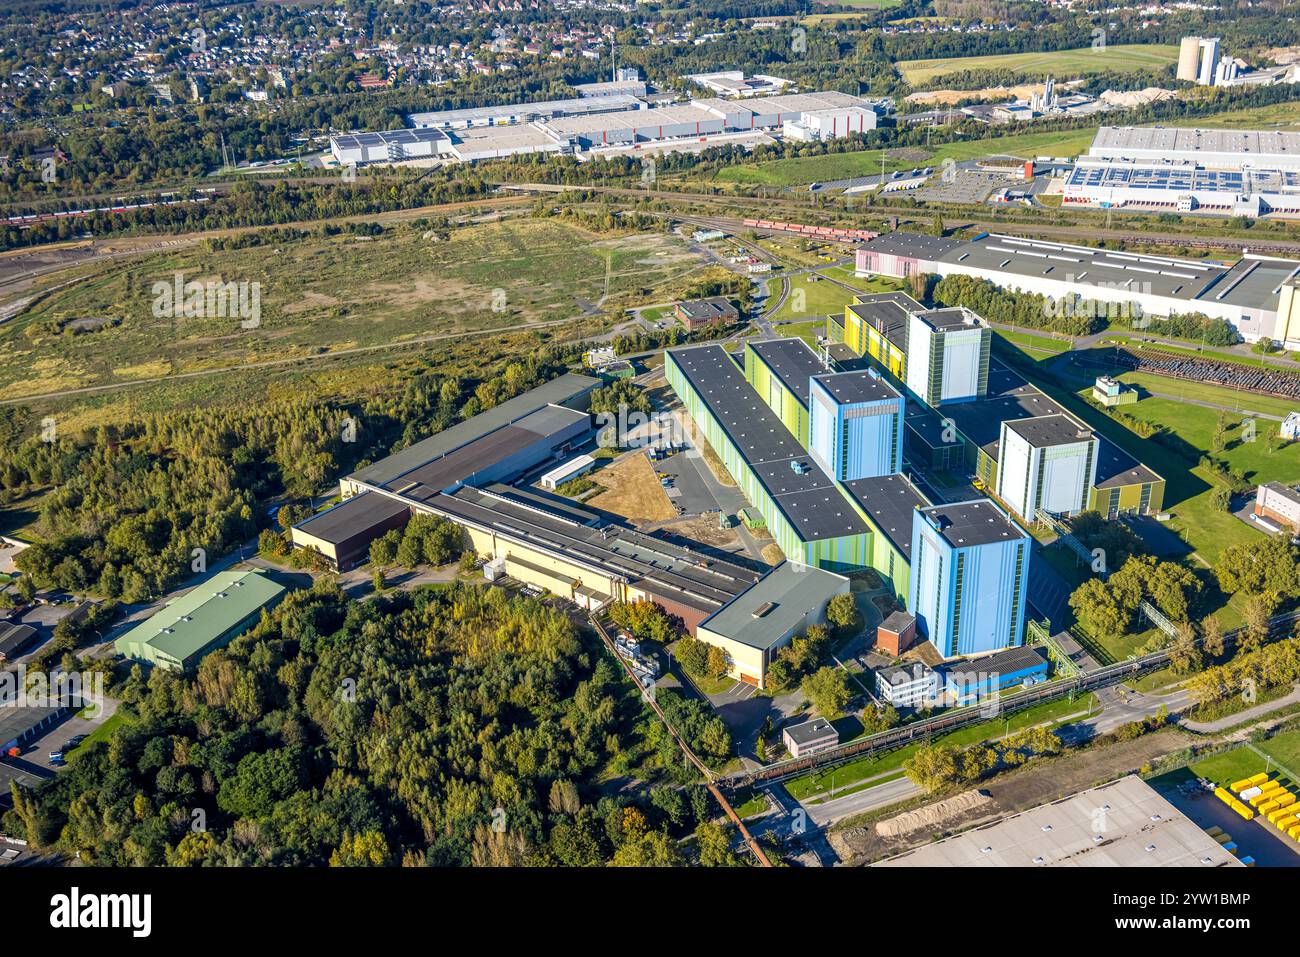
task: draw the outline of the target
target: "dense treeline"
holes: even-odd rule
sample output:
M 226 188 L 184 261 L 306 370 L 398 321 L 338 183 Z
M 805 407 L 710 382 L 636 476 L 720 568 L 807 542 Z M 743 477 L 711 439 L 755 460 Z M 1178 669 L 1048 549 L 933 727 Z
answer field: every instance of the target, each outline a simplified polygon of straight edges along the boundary
M 207 657 L 192 677 L 155 671 L 146 678 L 137 664 L 119 689 L 127 719 L 104 741 L 73 757 L 69 770 L 38 790 L 14 787 L 14 809 L 2 820 L 5 831 L 96 865 L 572 865 L 688 863 L 688 855 L 675 838 L 703 825 L 699 845 L 713 863 L 731 863 L 727 842 L 709 831 L 715 811 L 702 787 L 672 787 L 606 794 L 590 785 L 606 769 L 626 768 L 633 754 L 674 773 L 681 761 L 660 725 L 649 722 L 608 659 L 588 649 L 564 614 L 499 589 L 459 586 L 356 603 L 324 582 L 290 596 L 247 635 Z
M 500 364 L 495 373 L 475 382 L 433 372 L 416 376 L 397 389 L 353 402 L 296 400 L 272 402 L 253 409 L 224 406 L 147 414 L 127 422 L 65 435 L 52 420 L 50 430 L 29 436 L 25 414 L 12 408 L 0 413 L 0 507 L 45 491 L 33 531 L 40 541 L 22 554 L 21 567 L 41 585 L 138 601 L 163 593 L 211 561 L 252 538 L 266 524 L 265 505 L 272 501 L 310 499 L 336 476 L 494 406 L 562 372 L 574 346 L 563 350 L 547 349 Z
M 933 287 L 932 297 L 943 306 L 964 306 L 990 322 L 1051 331 L 1074 335 L 1086 335 L 1103 328 L 1102 318 L 1111 304 L 1086 301 L 1076 295 L 1055 300 L 1043 295 L 1005 290 L 986 280 L 964 275 L 950 275 L 939 280 Z
M 22 229 L 7 226 L 1 235 L 4 249 L 18 248 L 77 238 L 87 233 L 96 236 L 158 232 L 183 232 L 301 222 L 373 214 L 395 210 L 471 200 L 488 196 L 490 187 L 473 171 L 459 170 L 455 176 L 441 174 L 382 180 L 361 175 L 350 183 L 341 177 L 316 183 L 244 180 L 235 183 L 227 194 L 214 196 L 206 201 L 157 206 L 130 213 L 102 213 L 75 219 L 67 218 Z

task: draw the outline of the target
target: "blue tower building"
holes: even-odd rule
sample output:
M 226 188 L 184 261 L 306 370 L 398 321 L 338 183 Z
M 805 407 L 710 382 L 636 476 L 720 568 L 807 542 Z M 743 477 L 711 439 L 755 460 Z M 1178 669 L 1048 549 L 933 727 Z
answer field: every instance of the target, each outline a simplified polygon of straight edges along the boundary
M 1030 550 L 1030 537 L 988 498 L 916 509 L 913 520 L 908 609 L 917 619 L 918 629 L 945 658 L 984 653 L 1024 643 L 1024 617 Z
M 873 370 L 815 375 L 810 378 L 808 443 L 810 453 L 831 476 L 840 481 L 849 481 L 901 472 L 902 466 L 904 401 L 900 393 Z

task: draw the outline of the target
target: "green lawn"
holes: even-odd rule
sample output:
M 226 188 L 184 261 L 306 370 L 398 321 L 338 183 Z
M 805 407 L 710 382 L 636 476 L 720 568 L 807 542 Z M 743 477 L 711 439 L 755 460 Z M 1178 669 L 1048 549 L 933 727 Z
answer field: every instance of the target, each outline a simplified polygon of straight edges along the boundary
M 898 62 L 897 68 L 907 83 L 914 86 L 927 83 L 946 74 L 982 70 L 1007 70 L 1034 76 L 1053 74 L 1060 79 L 1105 72 L 1133 72 L 1149 69 L 1160 69 L 1176 61 L 1178 54 L 1177 45 L 1131 44 L 1110 46 L 1103 49 L 1083 48 L 1057 51 L 915 60 Z
M 854 300 L 855 293 L 826 279 L 805 274 L 793 277 L 790 282 L 790 293 L 785 302 L 772 319 L 776 322 L 784 322 L 831 314 L 842 314 L 846 305 Z
M 83 742 L 74 749 L 66 754 L 65 757 L 70 757 L 79 753 L 93 744 L 102 741 L 107 743 L 115 729 L 125 722 L 125 717 L 119 710 L 111 716 L 89 734 Z
M 1279 733 L 1272 738 L 1257 744 L 1258 748 L 1292 771 L 1300 775 L 1300 730 Z
M 745 163 L 728 166 L 718 171 L 715 178 L 718 182 L 781 187 L 792 186 L 872 175 L 882 173 L 882 150 L 871 150 L 817 156 L 788 158 L 760 163 Z M 1018 134 L 949 143 L 933 148 L 928 159 L 918 160 L 913 155 L 885 157 L 883 171 L 887 173 L 915 168 L 919 165 L 939 166 L 946 158 L 961 161 L 999 155 L 1009 155 L 1030 158 L 1040 155 L 1073 156 L 1087 149 L 1096 134 L 1096 127 L 1087 129 Z
M 1192 763 L 1189 767 L 1197 775 L 1225 787 L 1232 783 L 1243 779 L 1265 770 L 1266 761 L 1250 749 L 1243 746 Z
M 1048 722 L 1056 723 L 1066 716 L 1086 712 L 1097 706 L 1095 695 L 1090 694 L 1069 699 L 1065 698 L 1048 702 L 1015 713 L 1008 718 L 997 718 L 969 725 L 933 739 L 933 743 L 961 747 L 1000 737 L 1024 728 Z M 785 782 L 786 791 L 797 800 L 829 794 L 833 783 L 837 794 L 864 779 L 900 769 L 923 742 L 917 742 L 900 749 L 854 760 L 819 773 L 815 772 Z
M 1072 343 L 1068 340 L 1058 339 L 1050 336 L 1000 329 L 995 331 L 994 336 L 1013 344 L 1032 359 L 1039 361 L 1053 357 L 1069 350 Z

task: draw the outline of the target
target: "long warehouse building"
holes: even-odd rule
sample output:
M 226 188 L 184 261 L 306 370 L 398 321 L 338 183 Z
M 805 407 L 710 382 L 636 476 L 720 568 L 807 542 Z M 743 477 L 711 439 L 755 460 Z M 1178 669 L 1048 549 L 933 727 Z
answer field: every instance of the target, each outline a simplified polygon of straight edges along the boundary
M 1231 265 L 985 233 L 967 241 L 946 241 L 939 245 L 915 234 L 896 232 L 868 241 L 857 253 L 856 270 L 859 275 L 896 275 L 901 263 L 903 274 L 932 273 L 942 276 L 963 275 L 986 280 L 1003 288 L 1042 295 L 1058 302 L 1076 298 L 1103 303 L 1139 315 L 1164 316 L 1198 313 L 1230 322 L 1248 343 L 1268 337 L 1291 348 L 1300 348 L 1300 261 L 1248 253 Z

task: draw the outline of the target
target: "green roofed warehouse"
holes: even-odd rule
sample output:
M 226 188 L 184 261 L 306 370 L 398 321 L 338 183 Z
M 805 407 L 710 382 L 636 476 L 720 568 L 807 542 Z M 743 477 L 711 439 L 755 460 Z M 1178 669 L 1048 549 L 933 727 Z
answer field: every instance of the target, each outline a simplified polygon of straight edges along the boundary
M 172 601 L 145 621 L 117 639 L 115 645 L 117 651 L 127 657 L 145 661 L 170 670 L 190 670 L 210 651 L 223 647 L 258 621 L 263 610 L 273 608 L 284 596 L 286 589 L 258 571 L 229 571 L 216 574 L 182 596 Z

